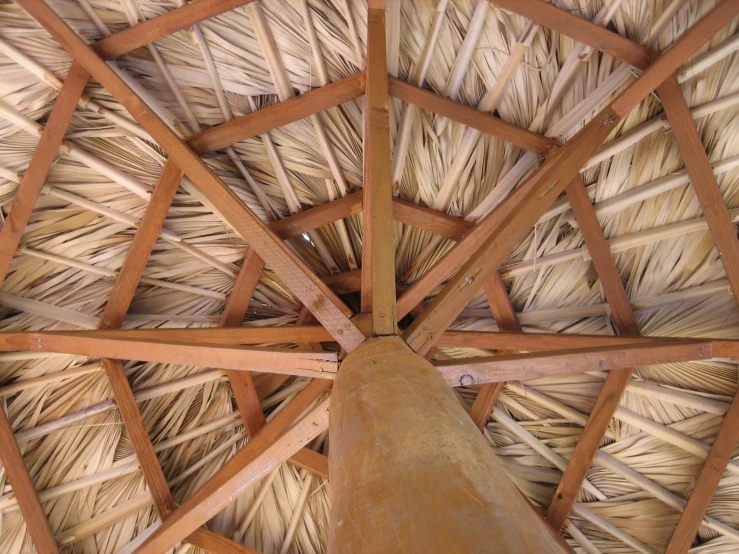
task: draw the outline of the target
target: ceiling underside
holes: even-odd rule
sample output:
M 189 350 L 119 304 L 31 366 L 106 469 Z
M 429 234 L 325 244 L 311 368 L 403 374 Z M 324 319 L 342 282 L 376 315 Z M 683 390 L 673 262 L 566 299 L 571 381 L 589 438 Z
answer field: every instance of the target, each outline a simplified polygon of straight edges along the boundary
M 66 135 L 68 144 L 53 165 L 0 292 L 2 331 L 96 329 L 165 159 L 163 150 L 140 130 L 122 106 L 93 79 L 84 91 L 103 111 L 77 108 Z M 658 96 L 653 93 L 624 119 L 582 173 L 643 336 L 739 338 L 739 309 Z M 490 112 L 516 125 L 566 142 L 599 108 L 596 102 L 578 118 L 571 115 L 596 98 L 611 99 L 638 74 L 614 58 L 481 0 L 388 0 L 388 70 L 393 76 Z M 185 29 L 119 58 L 113 63 L 151 106 L 187 136 L 363 71 L 367 9 L 363 0 L 310 0 L 309 11 L 321 51 L 316 58 L 299 0 L 262 0 L 257 4 L 275 48 L 265 50 L 252 4 L 199 23 L 200 35 Z M 56 491 L 40 497 L 52 530 L 76 552 L 117 552 L 158 518 L 100 361 L 80 356 L 0 352 L 0 391 L 36 491 Z M 204 156 L 208 166 L 265 222 L 283 218 L 363 188 L 363 100 L 361 96 L 309 117 Z M 718 360 L 638 367 L 603 440 L 602 451 L 681 498 L 689 496 L 703 459 L 678 444 L 687 436 L 710 447 L 737 387 L 737 363 Z M 489 212 L 542 160 L 514 145 L 416 107 L 408 117 L 404 101 L 390 99 L 390 122 L 393 171 L 400 198 L 474 222 Z M 181 184 L 124 321 L 123 328 L 216 327 L 248 246 L 186 178 Z M 248 440 L 223 371 L 216 368 L 128 362 L 125 369 L 175 501 L 182 503 Z M 524 332 L 617 334 L 605 296 L 569 204 L 561 199 L 538 223 L 500 269 Z M 517 486 L 539 507 L 546 511 L 604 381 L 603 371 L 507 383 L 484 432 Z M 8 45 L 64 81 L 73 59 L 15 3 L 0 3 L 0 199 L 5 218 L 59 92 L 52 80 L 41 80 L 38 68 L 9 55 Z M 325 552 L 329 509 L 329 482 L 286 462 L 275 474 L 255 512 L 250 513 L 261 484 L 247 491 L 207 525 L 210 529 L 264 553 L 280 552 L 292 521 L 297 522 L 289 552 Z M 730 215 L 739 213 L 739 109 L 739 46 L 734 19 L 677 72 L 689 107 L 705 106 L 696 122 Z M 595 462 L 570 521 L 601 553 L 664 551 L 680 513 L 611 468 Z M 554 3 L 588 20 L 610 18 L 610 29 L 661 52 L 714 6 L 714 2 L 560 1 Z M 292 248 L 321 278 L 354 271 L 362 252 L 362 217 L 357 214 L 289 239 Z M 49 4 L 88 42 L 176 8 L 178 3 L 93 0 L 96 24 L 76 1 Z M 396 221 L 396 274 L 402 285 L 416 281 L 455 243 L 451 240 Z M 244 325 L 272 327 L 297 322 L 302 303 L 268 266 L 263 270 Z M 11 493 L 0 497 L 0 552 L 26 552 L 34 547 Z M 733 462 L 716 492 L 707 514 L 731 528 L 739 528 L 739 479 Z M 307 381 L 262 374 L 254 378 L 266 414 L 292 398 Z M 458 330 L 498 331 L 482 290 L 451 327 Z M 738 539 L 701 526 L 696 553 L 739 552 Z M 489 100 L 513 52 L 522 52 L 497 102 Z M 629 544 L 582 514 L 594 514 L 638 541 Z M 485 354 L 479 349 L 442 347 L 438 358 Z M 212 57 L 221 83 L 216 87 L 204 61 L 202 43 Z M 461 398 L 472 405 L 478 388 L 460 387 Z M 636 141 L 619 139 L 651 121 Z M 311 445 L 328 454 L 327 432 Z M 215 91 L 221 86 L 231 113 L 225 113 Z M 677 6 L 656 38 L 652 28 Z M 342 173 L 338 176 L 327 159 L 327 144 Z M 345 302 L 359 312 L 356 287 Z M 503 178 L 515 167 L 524 169 L 515 182 Z M 404 117 L 410 118 L 407 136 L 397 132 Z M 327 143 L 316 139 L 316 124 L 324 129 Z M 74 482 L 67 493 L 55 487 Z M 582 553 L 581 543 L 564 535 Z

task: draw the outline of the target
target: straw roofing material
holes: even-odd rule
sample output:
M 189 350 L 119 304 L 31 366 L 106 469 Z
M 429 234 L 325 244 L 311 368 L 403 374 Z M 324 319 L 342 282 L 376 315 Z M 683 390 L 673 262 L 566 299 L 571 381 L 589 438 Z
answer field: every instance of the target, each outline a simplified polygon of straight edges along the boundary
M 50 173 L 0 296 L 3 330 L 94 328 L 146 204 L 146 192 L 155 184 L 164 161 L 163 153 L 97 83 L 91 80 L 85 93 L 112 116 L 78 108 L 66 136 L 83 155 L 62 152 Z M 299 93 L 357 73 L 364 65 L 366 4 L 359 0 L 308 1 L 317 42 L 310 41 L 300 0 L 264 0 L 256 7 L 240 8 L 156 42 L 156 52 L 124 56 L 114 64 L 138 85 L 159 113 L 189 132 L 277 103 L 286 91 L 272 81 L 275 67 L 289 90 Z M 77 552 L 117 552 L 158 519 L 103 373 L 94 361 L 69 355 L 5 354 L 0 361 L 0 392 L 17 435 L 26 461 L 54 533 Z M 570 39 L 492 6 L 485 0 L 389 0 L 389 67 L 393 74 L 473 106 L 484 106 L 509 122 L 566 140 L 581 123 L 567 118 L 620 73 L 628 83 L 632 73 L 608 55 L 587 51 Z M 582 172 L 596 207 L 612 198 L 625 199 L 600 219 L 607 238 L 635 238 L 614 256 L 644 335 L 739 337 L 739 315 L 713 242 L 705 227 L 653 236 L 642 233 L 702 217 L 692 186 L 683 182 L 662 189 L 638 189 L 683 169 L 682 159 L 668 128 L 661 124 L 622 150 L 617 140 L 663 112 L 658 99 L 650 95 L 608 138 L 616 151 Z M 565 537 L 581 552 L 625 552 L 663 550 L 680 513 L 635 482 L 634 471 L 680 499 L 690 493 L 702 459 L 671 441 L 670 428 L 710 446 L 737 383 L 737 364 L 715 361 L 640 367 L 600 450 L 633 472 L 615 471 L 613 465 L 594 463 Z M 322 127 L 347 187 L 354 192 L 362 186 L 362 99 L 273 131 L 207 157 L 207 164 L 265 221 L 288 216 L 297 203 L 304 208 L 325 203 L 342 193 L 329 153 L 316 138 L 316 124 Z M 247 245 L 206 203 L 186 179 L 174 200 L 124 327 L 208 326 L 216 324 Z M 485 214 L 517 184 L 506 174 L 537 160 L 501 140 L 391 100 L 391 129 L 400 197 L 473 220 Z M 212 369 L 154 364 L 125 365 L 133 390 L 147 398 L 138 404 L 176 501 L 182 502 L 246 442 L 227 383 Z M 518 487 L 540 508 L 548 504 L 604 379 L 595 373 L 508 384 L 485 433 Z M 613 333 L 601 287 L 584 252 L 548 263 L 584 246 L 581 234 L 569 211 L 546 216 L 507 260 L 509 291 L 527 332 Z M 5 216 L 37 142 L 36 124 L 43 125 L 59 91 L 34 73 L 28 59 L 63 79 L 72 61 L 16 4 L 0 4 L 0 41 L 26 56 L 21 63 L 0 47 L 0 202 Z M 264 552 L 325 552 L 329 483 L 287 464 L 241 496 L 209 523 L 211 529 Z M 594 2 L 562 0 L 556 4 L 644 43 L 663 14 L 673 12 L 651 46 L 662 51 L 714 4 L 710 2 Z M 683 71 L 683 90 L 691 108 L 739 93 L 734 21 L 715 36 Z M 62 1 L 53 8 L 90 41 L 127 27 L 132 17 L 149 19 L 176 7 L 171 2 Z M 289 243 L 319 276 L 352 269 L 351 254 L 361 260 L 361 218 L 353 217 Z M 397 223 L 397 275 L 414 281 L 452 245 L 426 232 Z M 276 325 L 294 322 L 299 303 L 267 267 L 251 305 L 247 325 Z M 717 163 L 739 155 L 739 108 L 733 103 L 696 120 L 710 159 Z M 15 502 L 0 496 L 0 551 L 25 552 L 33 547 Z M 707 514 L 730 529 L 739 527 L 739 480 L 731 471 L 723 479 Z M 304 383 L 262 377 L 256 379 L 267 412 L 280 408 Z M 738 537 L 702 525 L 697 553 L 739 552 Z M 482 293 L 453 326 L 458 329 L 497 330 Z M 739 208 L 739 169 L 732 166 L 717 177 L 728 208 Z M 257 9 L 274 37 L 276 52 L 264 52 L 255 26 Z M 439 355 L 466 356 L 472 351 L 449 348 Z M 216 82 L 203 54 L 207 49 L 218 75 Z M 471 402 L 476 391 L 461 389 L 461 398 Z M 630 201 L 627 192 L 653 190 Z M 48 377 L 25 389 L 17 383 Z M 322 436 L 312 447 L 328 452 Z M 639 416 L 657 424 L 643 430 Z M 644 383 L 660 387 L 645 395 Z

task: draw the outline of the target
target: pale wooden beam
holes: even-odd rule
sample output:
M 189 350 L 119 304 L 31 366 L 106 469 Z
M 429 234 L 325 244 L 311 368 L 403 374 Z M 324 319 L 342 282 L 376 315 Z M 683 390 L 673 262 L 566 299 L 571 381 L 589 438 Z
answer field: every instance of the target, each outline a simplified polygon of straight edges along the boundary
M 392 195 L 390 140 L 388 105 L 388 83 L 386 51 L 385 12 L 384 0 L 370 0 L 368 10 L 366 84 L 364 114 L 364 177 L 363 200 L 363 228 L 361 312 L 372 312 L 373 335 L 395 335 L 397 328 L 394 242 L 394 228 L 392 212 Z
M 523 333 L 514 308 L 499 273 L 495 272 L 492 276 L 483 286 L 484 291 L 494 318 L 500 330 L 510 334 Z M 502 381 L 498 383 L 487 383 L 482 385 L 470 411 L 470 416 L 478 428 L 482 430 L 486 424 L 504 384 Z M 512 351 L 504 349 L 499 354 L 513 353 Z
M 239 327 L 243 321 L 264 267 L 264 261 L 249 247 L 245 256 L 241 269 L 228 299 L 219 323 L 219 327 Z M 265 424 L 265 417 L 261 407 L 259 398 L 256 392 L 252 378 L 248 371 L 226 370 L 226 374 L 247 433 L 251 439 Z
M 467 358 L 435 361 L 434 364 L 444 377 L 450 386 L 461 386 L 510 381 L 522 381 L 536 378 L 587 372 L 595 369 L 603 371 L 616 370 L 631 366 L 706 360 L 713 358 L 711 341 L 691 340 L 657 342 L 629 345 L 618 347 L 608 346 L 569 350 L 549 351 L 521 354 Z
M 9 213 L 0 231 L 0 285 L 4 282 L 10 265 L 19 245 L 34 207 L 44 185 L 49 171 L 57 156 L 58 151 L 75 110 L 87 82 L 88 74 L 80 64 L 73 63 L 58 97 L 17 192 Z
M 251 441 L 240 450 L 202 486 L 147 539 L 137 552 L 144 554 L 161 554 L 178 543 L 190 533 L 224 508 L 237 496 L 297 452 L 304 445 L 328 427 L 328 399 L 320 399 L 329 391 L 330 383 L 324 380 L 314 380 Z M 317 400 L 318 404 L 288 430 L 289 426 Z
M 169 155 L 171 160 L 179 166 L 203 192 L 214 206 L 272 269 L 276 272 L 290 289 L 330 332 L 348 352 L 365 340 L 364 336 L 349 320 L 351 312 L 336 295 L 314 275 L 281 240 L 222 182 L 192 150 L 179 139 L 121 79 L 111 68 L 107 66 L 75 32 L 42 0 L 19 0 L 19 4 L 59 41 L 61 45 L 91 73 L 133 116 Z
M 739 437 L 739 391 L 735 396 L 728 411 L 725 416 L 717 436 L 706 459 L 666 550 L 664 554 L 685 554 L 689 551 L 727 465 L 731 459 Z
M 623 366 L 623 369 L 609 373 L 589 417 L 585 427 L 550 505 L 546 517 L 554 529 L 559 531 L 563 526 L 577 498 L 578 493 L 597 451 L 634 371 L 634 367 Z M 640 333 L 630 302 L 582 179 L 578 176 L 568 185 L 566 192 L 600 282 L 617 328 L 621 336 L 638 337 Z
M 194 151 L 200 154 L 212 152 L 294 122 L 360 97 L 364 94 L 365 73 L 357 74 L 291 98 L 255 112 L 244 115 L 191 136 L 187 138 L 187 142 Z
M 443 332 L 475 295 L 481 286 L 498 268 L 511 251 L 525 236 L 568 183 L 572 180 L 618 122 L 670 75 L 732 16 L 739 12 L 739 0 L 728 0 L 716 7 L 686 32 L 614 100 L 598 114 L 565 145 L 548 158 L 540 168 L 459 242 L 433 267 L 408 290 L 398 302 L 398 314 L 400 318 L 434 289 L 448 274 L 447 268 L 461 268 L 425 310 L 403 334 L 411 348 L 420 353 L 427 352 Z
M 495 137 L 502 139 L 524 149 L 547 155 L 557 148 L 558 144 L 555 140 L 507 122 L 497 117 L 430 91 L 392 77 L 389 79 L 390 95 L 399 99 Z
M 0 460 L 12 487 L 22 515 L 37 551 L 43 554 L 51 554 L 59 552 L 56 542 L 50 528 L 45 514 L 41 506 L 12 429 L 4 408 L 0 404 L 0 440 L 2 444 L 0 451 Z

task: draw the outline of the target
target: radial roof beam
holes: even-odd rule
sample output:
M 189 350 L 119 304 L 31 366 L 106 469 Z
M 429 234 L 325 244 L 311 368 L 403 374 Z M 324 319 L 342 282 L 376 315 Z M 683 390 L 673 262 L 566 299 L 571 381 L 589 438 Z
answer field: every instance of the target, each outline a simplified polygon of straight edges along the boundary
M 691 55 L 739 11 L 739 0 L 725 0 L 683 34 L 665 53 L 652 64 L 627 88 L 598 114 L 565 145 L 549 157 L 540 168 L 454 247 L 436 266 L 456 268 L 464 264 L 442 291 L 404 333 L 404 337 L 412 348 L 421 354 L 427 352 L 443 332 L 475 295 L 481 286 L 498 268 L 514 247 L 520 242 L 595 151 L 617 123 L 676 70 Z M 419 279 L 405 294 L 410 300 L 404 307 L 415 306 L 446 277 L 443 270 L 435 271 L 433 267 L 426 275 L 434 273 L 433 277 Z M 470 248 L 477 240 L 484 248 Z M 399 303 L 399 316 L 404 315 Z
M 434 233 L 456 241 L 460 240 L 470 229 L 474 227 L 474 223 L 458 217 L 452 216 L 440 211 L 398 198 L 393 197 L 393 217 L 396 221 Z
M 218 178 L 192 150 L 176 136 L 122 80 L 47 4 L 40 0 L 19 0 L 19 4 L 33 17 L 120 102 L 160 145 L 170 157 L 192 180 L 231 225 L 252 247 L 346 350 L 350 351 L 366 339 L 349 319 L 351 312 L 337 296 L 314 274 L 297 257 L 239 198 L 222 180 Z
M 362 209 L 362 192 L 359 191 L 323 204 L 310 208 L 269 224 L 269 229 L 283 240 L 294 237 L 342 219 L 361 213 Z
M 328 426 L 328 399 L 320 400 L 328 391 L 330 383 L 324 380 L 314 380 L 251 441 L 239 451 L 227 462 L 152 534 L 136 552 L 140 554 L 160 554 L 167 551 L 229 504 L 234 498 L 289 458 Z M 289 426 L 317 400 L 318 404 L 288 430 Z
M 739 437 L 739 391 L 735 396 L 722 424 L 718 434 L 706 459 L 666 550 L 664 554 L 685 554 L 689 551 L 727 465 L 731 459 Z
M 56 542 L 49 526 L 48 521 L 37 496 L 10 423 L 2 405 L 0 405 L 0 440 L 3 446 L 0 450 L 0 460 L 12 487 L 22 515 L 37 551 L 46 554 L 51 554 L 59 552 Z
M 476 348 L 499 350 L 509 349 L 527 351 L 558 350 L 616 345 L 643 344 L 652 341 L 663 341 L 665 337 L 625 337 L 605 335 L 589 335 L 534 333 L 520 334 L 516 333 L 467 331 L 446 331 L 436 345 L 443 347 Z
M 466 386 L 485 383 L 528 380 L 537 378 L 588 372 L 593 370 L 610 371 L 638 365 L 647 365 L 693 361 L 704 361 L 713 358 L 712 342 L 703 340 L 684 340 L 627 345 L 618 347 L 610 346 L 568 350 L 549 351 L 521 354 L 476 357 L 435 361 L 434 364 L 445 378 L 450 386 Z
M 495 137 L 499 138 L 527 150 L 546 155 L 558 147 L 558 143 L 552 139 L 505 121 L 497 117 L 433 92 L 405 82 L 393 77 L 389 77 L 390 95 L 399 99 Z
M 17 191 L 15 199 L 0 232 L 0 286 L 4 281 L 12 261 L 49 172 L 55 160 L 76 107 L 78 101 L 81 97 L 89 76 L 85 69 L 79 63 L 73 63 L 53 108 L 26 172 Z
M 394 240 L 394 226 L 393 222 L 390 141 L 388 102 L 388 81 L 386 51 L 385 0 L 370 0 L 368 8 L 366 84 L 364 115 L 364 160 L 362 273 L 361 312 L 372 312 L 373 335 L 395 335 L 397 330 Z
M 586 475 L 632 375 L 635 367 L 625 367 L 609 374 L 591 412 L 586 425 L 550 505 L 548 509 L 547 519 L 555 530 L 561 530 L 573 506 Z M 622 336 L 639 336 L 639 329 L 625 289 L 582 179 L 579 175 L 566 188 L 567 195 L 602 287 L 618 330 Z
M 522 333 L 522 329 L 517 317 L 514 307 L 498 272 L 495 272 L 483 286 L 484 291 L 494 318 L 500 330 L 510 334 Z M 482 385 L 470 411 L 470 416 L 478 428 L 483 430 L 504 385 L 503 381 L 498 383 L 487 383 Z M 503 349 L 500 354 L 507 354 L 511 352 Z

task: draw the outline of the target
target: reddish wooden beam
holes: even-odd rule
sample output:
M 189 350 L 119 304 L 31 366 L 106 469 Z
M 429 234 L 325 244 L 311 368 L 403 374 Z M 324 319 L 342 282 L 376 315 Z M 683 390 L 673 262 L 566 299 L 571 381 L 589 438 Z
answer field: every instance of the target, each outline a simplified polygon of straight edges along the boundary
M 198 0 L 193 2 L 116 33 L 101 40 L 92 47 L 98 55 L 106 61 L 131 51 L 198 23 L 254 1 L 255 0 Z
M 91 49 L 50 7 L 40 0 L 19 0 L 19 4 L 35 18 L 77 60 L 121 103 L 169 155 L 170 159 L 180 167 L 192 179 L 229 223 L 240 233 L 292 291 L 335 337 L 348 352 L 366 339 L 349 319 L 351 312 L 332 291 L 321 282 L 297 257 L 207 166 L 192 150 L 180 140 L 122 80 L 119 76 L 98 57 Z
M 491 278 L 483 285 L 484 291 L 494 318 L 500 330 L 512 334 L 523 333 L 514 308 L 499 273 L 495 272 Z M 482 430 L 486 424 L 504 384 L 505 383 L 487 383 L 482 385 L 470 412 L 470 416 L 478 428 Z M 513 352 L 504 348 L 500 353 L 505 354 Z
M 10 423 L 2 405 L 0 405 L 0 442 L 2 446 L 0 450 L 0 460 L 12 487 L 23 517 L 36 549 L 39 553 L 46 554 L 58 553 L 59 551 L 45 514 L 38 499 L 30 477 L 25 465 L 22 454 L 18 446 Z
M 693 542 L 728 463 L 731 459 L 739 437 L 739 393 L 737 393 L 728 410 L 712 447 L 706 459 L 666 550 L 664 554 L 687 554 Z
M 323 226 L 362 212 L 362 192 L 359 191 L 326 203 L 310 208 L 269 224 L 270 229 L 283 240 L 300 235 Z
M 327 456 L 306 448 L 302 448 L 290 457 L 289 461 L 293 464 L 306 470 L 315 475 L 328 479 L 329 477 L 329 460 Z
M 565 145 L 550 156 L 538 170 L 487 216 L 401 297 L 398 303 L 398 316 L 402 317 L 434 289 L 448 274 L 447 268 L 461 268 L 425 310 L 404 333 L 404 337 L 414 350 L 420 353 L 426 353 L 442 333 L 474 296 L 482 285 L 498 268 L 510 252 L 525 236 L 568 183 L 577 176 L 579 170 L 611 131 L 614 125 L 668 77 L 714 33 L 724 26 L 727 20 L 739 11 L 739 0 L 728 0 L 720 4 L 686 32 L 609 105 L 598 114 Z
M 240 327 L 246 314 L 264 266 L 264 261 L 249 247 L 243 261 L 241 269 L 228 299 L 219 323 L 219 327 Z M 256 392 L 252 378 L 248 371 L 226 370 L 226 374 L 247 433 L 251 439 L 265 424 L 265 417 L 261 407 L 259 398 Z
M 244 140 L 297 121 L 364 95 L 365 79 L 364 73 L 359 73 L 278 103 L 263 109 L 236 118 L 230 121 L 188 137 L 187 142 L 196 153 L 203 154 L 215 151 Z
M 56 101 L 32 158 L 19 187 L 9 213 L 0 232 L 0 285 L 4 282 L 7 272 L 21 240 L 34 207 L 44 185 L 50 169 L 53 163 L 75 110 L 77 103 L 83 92 L 89 75 L 79 63 L 73 63 L 67 76 L 66 81 Z
M 513 380 L 520 381 L 549 376 L 582 373 L 595 370 L 609 371 L 637 365 L 646 365 L 690 361 L 707 360 L 712 358 L 712 346 L 710 341 L 692 340 L 683 341 L 659 341 L 643 344 L 636 344 L 617 347 L 600 347 L 519 354 L 468 358 L 435 361 L 434 364 L 451 386 L 461 386 L 485 383 L 503 382 Z
M 573 506 L 586 475 L 632 375 L 635 368 L 626 366 L 609 374 L 592 410 L 582 434 L 551 503 L 548 509 L 547 518 L 554 529 L 558 531 L 562 528 Z M 639 337 L 639 331 L 637 323 L 619 273 L 600 225 L 582 179 L 578 176 L 566 187 L 567 195 L 603 289 L 617 328 L 622 336 Z
M 194 529 L 203 524 L 230 503 L 232 499 L 298 451 L 305 444 L 326 428 L 328 423 L 328 400 L 320 400 L 328 391 L 330 383 L 323 380 L 314 380 L 246 445 L 227 462 L 152 534 L 137 551 L 142 554 L 159 554 L 173 547 Z M 319 404 L 287 431 L 288 427 L 317 400 Z
M 559 334 L 539 333 L 527 333 L 523 334 L 502 332 L 454 331 L 446 331 L 437 343 L 439 347 L 482 348 L 496 350 L 540 351 L 573 349 L 606 346 L 622 346 L 634 344 L 644 344 L 655 341 L 676 340 L 683 340 L 678 338 L 670 339 L 662 337 L 625 337 L 602 335 Z M 724 357 L 717 353 L 717 343 L 714 341 L 713 352 L 716 357 Z
M 542 26 L 547 27 L 632 65 L 640 69 L 646 68 L 650 55 L 648 48 L 627 38 L 543 0 L 527 0 L 523 2 L 515 0 L 490 0 L 494 5 L 522 16 Z
M 672 133 L 676 141 L 697 196 L 702 208 L 712 236 L 715 242 L 734 295 L 739 294 L 739 242 L 737 238 L 736 229 L 729 214 L 704 146 L 684 97 L 682 89 L 675 77 L 671 75 L 657 90 L 670 123 Z
M 445 213 L 398 198 L 393 198 L 392 212 L 394 219 L 407 225 L 413 226 L 445 237 L 456 241 L 460 240 L 474 225 L 474 223 Z
M 364 120 L 364 156 L 363 227 L 361 312 L 372 312 L 373 335 L 395 335 L 397 328 L 394 242 L 394 228 L 392 212 L 393 191 L 390 172 L 391 164 L 388 101 L 388 77 L 386 63 L 385 7 L 369 7 L 367 18 L 367 54 Z
M 390 95 L 409 103 L 501 139 L 528 150 L 547 155 L 559 146 L 555 140 L 541 135 L 507 122 L 499 118 L 430 91 L 405 82 L 390 76 L 389 81 Z

